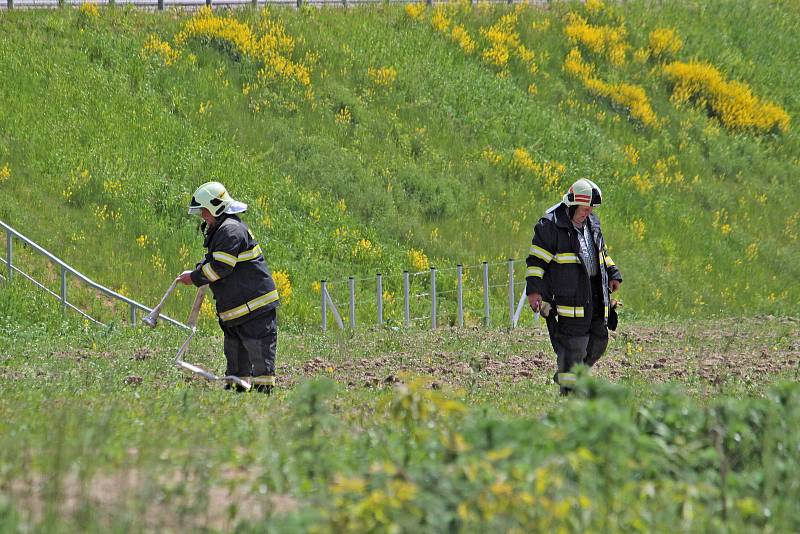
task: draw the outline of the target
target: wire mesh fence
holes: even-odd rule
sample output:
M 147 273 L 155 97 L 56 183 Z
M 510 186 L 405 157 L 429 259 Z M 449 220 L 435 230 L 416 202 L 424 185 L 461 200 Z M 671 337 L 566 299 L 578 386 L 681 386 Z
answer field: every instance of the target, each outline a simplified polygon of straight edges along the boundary
M 321 317 L 323 330 L 327 330 L 331 321 L 340 327 L 354 329 L 360 326 L 383 326 L 413 328 L 500 326 L 514 327 L 535 324 L 538 319 L 527 307 L 525 292 L 525 260 L 510 260 L 506 261 L 484 262 L 472 265 L 441 268 L 433 267 L 427 271 L 386 274 L 377 272 L 374 276 L 356 277 L 321 281 Z

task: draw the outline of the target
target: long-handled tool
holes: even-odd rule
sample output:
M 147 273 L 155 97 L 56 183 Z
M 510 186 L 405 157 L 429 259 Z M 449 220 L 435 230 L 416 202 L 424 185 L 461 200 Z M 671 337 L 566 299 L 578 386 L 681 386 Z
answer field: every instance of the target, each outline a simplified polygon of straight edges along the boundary
M 220 377 L 195 365 L 189 363 L 182 360 L 183 356 L 196 332 L 196 325 L 204 297 L 208 286 L 204 285 L 199 288 L 188 319 L 187 324 L 191 329 L 190 335 L 181 346 L 177 353 L 174 361 L 175 365 L 192 373 L 211 381 L 221 381 L 235 384 L 248 391 L 253 387 L 250 383 L 236 376 L 231 375 Z
M 142 323 L 152 328 L 156 327 L 161 310 L 165 303 L 168 298 L 175 289 L 177 284 L 177 279 L 172 282 L 172 283 L 156 307 L 146 316 L 142 319 Z

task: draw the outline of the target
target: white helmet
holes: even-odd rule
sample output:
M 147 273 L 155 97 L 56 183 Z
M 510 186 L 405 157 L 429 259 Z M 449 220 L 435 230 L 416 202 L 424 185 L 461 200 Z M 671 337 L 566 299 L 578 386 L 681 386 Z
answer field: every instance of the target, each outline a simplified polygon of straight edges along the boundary
M 587 179 L 583 178 L 578 180 L 572 185 L 561 201 L 568 206 L 580 205 L 589 206 L 596 206 L 601 204 L 602 198 L 602 194 L 600 188 L 593 182 Z
M 216 182 L 207 182 L 199 187 L 193 194 L 188 210 L 188 214 L 197 215 L 201 213 L 202 208 L 206 208 L 215 218 L 224 213 L 232 214 L 242 212 L 247 209 L 247 204 L 234 200 L 228 193 L 223 184 Z

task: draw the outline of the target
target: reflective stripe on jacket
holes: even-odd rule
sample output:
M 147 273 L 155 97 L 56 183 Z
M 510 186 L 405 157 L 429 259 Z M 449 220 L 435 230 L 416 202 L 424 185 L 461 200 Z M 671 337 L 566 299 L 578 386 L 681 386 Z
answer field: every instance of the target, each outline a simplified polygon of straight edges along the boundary
M 192 281 L 197 287 L 208 283 L 216 302 L 216 310 L 221 322 L 227 325 L 232 326 L 246 322 L 280 305 L 275 284 L 264 258 L 260 247 L 247 227 L 237 215 L 223 215 L 215 225 L 206 229 L 205 245 L 207 253 L 203 261 L 199 263 L 191 274 Z
M 530 294 L 535 292 L 541 294 L 543 299 L 556 306 L 559 316 L 577 321 L 590 322 L 592 317 L 591 303 L 592 295 L 591 282 L 586 269 L 581 260 L 577 232 L 569 218 L 566 205 L 562 203 L 549 211 L 540 219 L 535 228 L 531 247 L 527 258 L 526 285 L 526 293 Z M 602 280 L 604 307 L 607 316 L 609 301 L 608 285 L 610 280 L 622 280 L 621 273 L 609 255 L 602 235 L 599 218 L 592 212 L 583 224 L 588 224 L 597 256 L 599 273 Z

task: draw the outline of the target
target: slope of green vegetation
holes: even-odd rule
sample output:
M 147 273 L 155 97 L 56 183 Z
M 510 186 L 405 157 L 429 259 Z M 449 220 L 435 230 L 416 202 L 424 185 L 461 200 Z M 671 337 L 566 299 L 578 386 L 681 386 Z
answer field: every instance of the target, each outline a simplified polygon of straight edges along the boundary
M 265 245 L 270 266 L 283 274 L 284 324 L 298 326 L 317 322 L 317 280 L 421 270 L 525 257 L 533 223 L 577 177 L 587 176 L 602 185 L 606 201 L 599 210 L 611 250 L 626 279 L 621 295 L 632 315 L 703 316 L 797 312 L 799 232 L 794 190 L 800 155 L 793 119 L 799 107 L 791 70 L 797 62 L 798 8 L 796 2 L 721 2 L 554 5 L 549 9 L 459 4 L 430 8 L 380 5 L 368 8 L 148 13 L 122 8 L 13 11 L 0 14 L 0 147 L 0 217 L 93 278 L 146 303 L 155 302 L 174 274 L 194 264 L 203 254 L 195 220 L 184 213 L 191 191 L 205 180 L 218 179 L 251 207 L 245 218 Z M 180 316 L 192 299 L 185 290 L 167 310 Z M 480 303 L 477 267 L 466 297 Z M 360 301 L 373 301 L 374 284 L 363 282 Z M 390 301 L 399 297 L 399 279 L 387 282 Z M 401 319 L 402 306 L 388 305 L 388 318 Z M 374 311 L 361 307 L 362 321 Z

